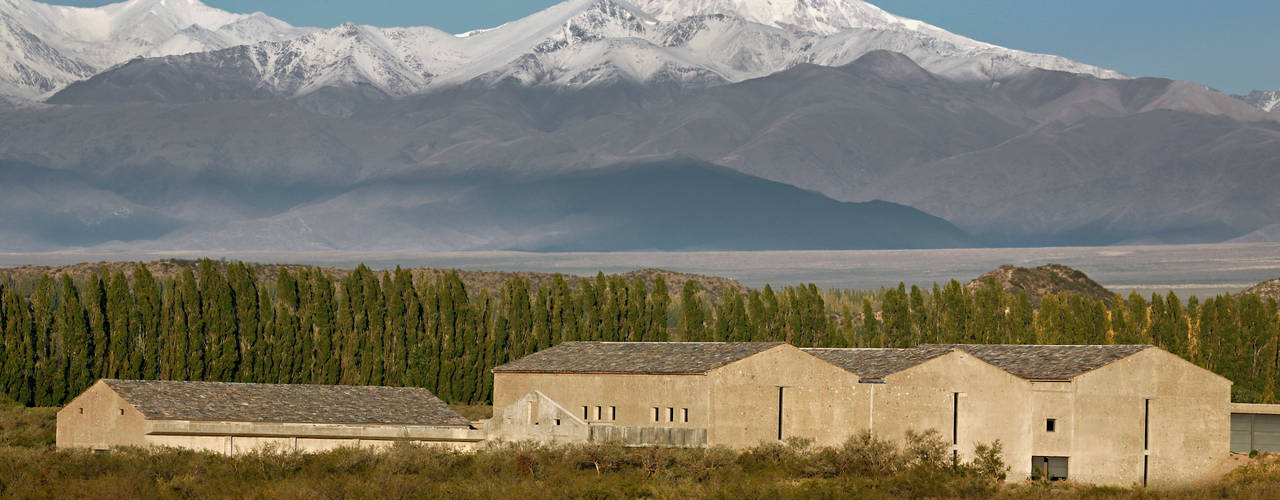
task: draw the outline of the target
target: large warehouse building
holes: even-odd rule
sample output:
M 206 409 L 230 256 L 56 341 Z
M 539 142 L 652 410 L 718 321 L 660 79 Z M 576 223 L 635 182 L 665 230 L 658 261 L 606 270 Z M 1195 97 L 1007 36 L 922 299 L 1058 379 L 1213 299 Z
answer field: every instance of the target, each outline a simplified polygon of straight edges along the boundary
M 731 343 L 640 344 L 626 343 L 565 343 L 494 369 L 496 409 L 514 405 L 518 409 L 499 413 L 493 423 L 496 438 L 504 438 L 502 430 L 526 424 L 513 438 L 537 438 L 565 425 L 586 430 L 561 436 L 559 440 L 623 435 L 634 444 L 660 444 L 675 432 L 656 432 L 655 427 L 706 433 L 706 445 L 749 446 L 765 441 L 801 437 L 832 445 L 866 429 L 881 438 L 901 439 L 908 430 L 937 430 L 960 459 L 970 459 L 977 444 L 1001 440 L 1012 477 L 1045 477 L 1114 485 L 1169 484 L 1204 476 L 1227 457 L 1231 438 L 1230 381 L 1152 346 L 1069 346 L 933 345 L 907 349 L 799 349 L 783 344 Z M 538 413 L 527 411 L 530 403 L 560 408 L 561 417 L 536 423 Z
M 343 446 L 382 446 L 399 441 L 468 448 L 485 441 L 595 442 L 620 440 L 632 445 L 745 447 L 797 437 L 832 446 L 866 430 L 883 439 L 903 439 L 908 431 L 936 431 L 962 461 L 971 459 L 978 444 L 1000 441 L 1013 479 L 1040 477 L 1113 485 L 1172 484 L 1206 477 L 1234 450 L 1262 449 L 1280 442 L 1280 406 L 1231 404 L 1231 381 L 1152 346 L 927 345 L 909 349 L 800 349 L 784 343 L 635 343 L 568 342 L 494 368 L 494 418 L 473 425 L 424 389 L 101 380 L 58 413 L 59 447 L 178 446 L 232 454 L 269 447 L 282 450 L 317 450 Z

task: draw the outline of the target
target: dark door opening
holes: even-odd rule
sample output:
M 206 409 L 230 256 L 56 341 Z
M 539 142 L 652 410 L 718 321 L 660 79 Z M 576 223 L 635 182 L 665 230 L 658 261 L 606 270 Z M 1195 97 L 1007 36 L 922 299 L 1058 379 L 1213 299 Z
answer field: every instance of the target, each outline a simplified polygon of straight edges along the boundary
M 1068 457 L 1056 457 L 1034 456 L 1032 459 L 1032 480 L 1046 480 L 1053 481 L 1066 480 L 1068 477 L 1069 461 Z
M 778 387 L 778 403 L 777 426 L 777 438 L 779 441 L 783 440 L 783 415 L 784 393 L 784 387 Z

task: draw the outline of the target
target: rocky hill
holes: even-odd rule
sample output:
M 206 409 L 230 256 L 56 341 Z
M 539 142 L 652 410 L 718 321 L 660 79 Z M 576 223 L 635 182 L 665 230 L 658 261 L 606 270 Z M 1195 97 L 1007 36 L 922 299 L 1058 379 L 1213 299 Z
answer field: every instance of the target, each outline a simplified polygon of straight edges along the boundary
M 80 279 L 96 274 L 121 272 L 131 276 L 137 262 L 99 262 L 59 266 L 28 266 L 0 269 L 0 284 L 10 283 L 20 288 L 30 288 L 43 274 L 58 279 L 65 275 Z M 728 291 L 746 292 L 746 288 L 736 281 L 726 278 L 676 272 L 658 269 L 643 269 L 605 277 L 617 276 L 630 283 L 640 277 L 651 290 L 658 276 L 664 280 L 671 295 L 678 296 L 685 282 L 692 280 L 708 298 L 715 300 Z M 556 275 L 551 273 L 459 270 L 458 274 L 469 291 L 474 292 L 484 289 L 494 292 L 500 289 L 505 282 L 517 276 L 529 283 L 531 290 L 552 283 Z M 200 260 L 166 259 L 143 263 L 151 273 L 161 280 L 177 277 L 186 269 L 197 270 Z M 252 264 L 255 274 L 261 281 L 273 283 L 283 269 L 295 273 L 308 265 Z M 411 272 L 417 282 L 434 279 L 447 273 L 449 269 L 427 268 L 411 268 Z M 318 267 L 338 282 L 353 270 L 330 267 Z M 563 276 L 568 285 L 575 289 L 585 280 L 595 280 L 595 276 L 570 276 Z M 228 261 L 214 261 L 215 267 L 224 272 Z
M 1004 266 L 983 275 L 967 284 L 966 289 L 972 292 L 991 280 L 1001 284 L 1006 291 L 1012 294 L 1025 291 L 1033 303 L 1038 305 L 1043 297 L 1050 294 L 1070 293 L 1096 300 L 1110 300 L 1115 294 L 1093 280 L 1082 272 L 1063 265 L 1049 264 L 1032 269 L 1012 266 Z
M 1269 298 L 1280 302 L 1280 278 L 1260 283 L 1242 292 L 1242 294 L 1255 294 L 1260 296 L 1265 300 Z

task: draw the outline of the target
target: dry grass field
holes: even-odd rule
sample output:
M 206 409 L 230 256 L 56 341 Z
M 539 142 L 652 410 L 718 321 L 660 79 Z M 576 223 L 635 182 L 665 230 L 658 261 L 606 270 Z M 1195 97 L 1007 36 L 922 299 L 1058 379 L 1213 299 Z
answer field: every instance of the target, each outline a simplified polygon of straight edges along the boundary
M 1102 488 L 1071 484 L 1003 483 L 997 480 L 1003 464 L 990 460 L 958 465 L 948 462 L 944 444 L 933 434 L 918 435 L 902 448 L 863 435 L 836 448 L 816 448 L 802 442 L 763 446 L 744 451 L 713 449 L 626 448 L 618 445 L 537 446 L 524 444 L 493 445 L 474 453 L 459 453 L 431 447 L 401 446 L 383 451 L 348 449 L 316 454 L 265 453 L 233 457 L 171 449 L 125 449 L 106 454 L 54 449 L 54 409 L 24 409 L 10 405 L 0 408 L 0 498 L 380 498 L 611 499 L 634 498 L 686 499 L 863 498 L 1027 498 L 1038 499 L 1151 498 L 1155 499 L 1280 498 L 1280 464 L 1272 457 L 1261 457 L 1232 472 L 1219 482 L 1181 490 Z M 481 417 L 487 408 L 466 408 Z

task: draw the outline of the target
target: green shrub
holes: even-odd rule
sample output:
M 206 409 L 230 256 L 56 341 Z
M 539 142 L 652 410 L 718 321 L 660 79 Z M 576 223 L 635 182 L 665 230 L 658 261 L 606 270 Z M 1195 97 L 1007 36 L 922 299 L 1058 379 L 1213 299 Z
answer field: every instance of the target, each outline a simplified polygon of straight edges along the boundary
M 35 447 L 49 447 L 55 445 L 56 429 L 56 418 L 57 408 L 26 408 L 7 399 L 0 399 L 0 445 Z
M 493 444 L 468 453 L 438 447 L 402 444 L 381 450 L 347 448 L 318 453 L 255 453 L 234 457 L 177 449 L 118 449 L 105 456 L 82 450 L 57 450 L 47 446 L 0 446 L 0 498 L 50 498 L 512 498 L 520 500 L 554 499 L 707 498 L 743 499 L 808 498 L 1180 498 L 1280 498 L 1280 464 L 1265 459 L 1233 473 L 1221 483 L 1177 491 L 1146 490 L 1139 488 L 1099 488 L 1066 483 L 1005 483 L 998 480 L 1008 472 L 998 442 L 979 447 L 972 462 L 954 468 L 948 450 L 935 433 L 909 433 L 900 445 L 862 433 L 833 448 L 801 442 L 763 444 L 748 450 L 661 448 L 628 448 L 616 443 L 549 446 L 526 443 Z
M 971 466 L 973 470 L 978 476 L 1003 482 L 1007 477 L 1010 468 L 1003 460 L 1003 444 L 999 439 L 990 444 L 980 443 L 975 446 L 975 456 Z

